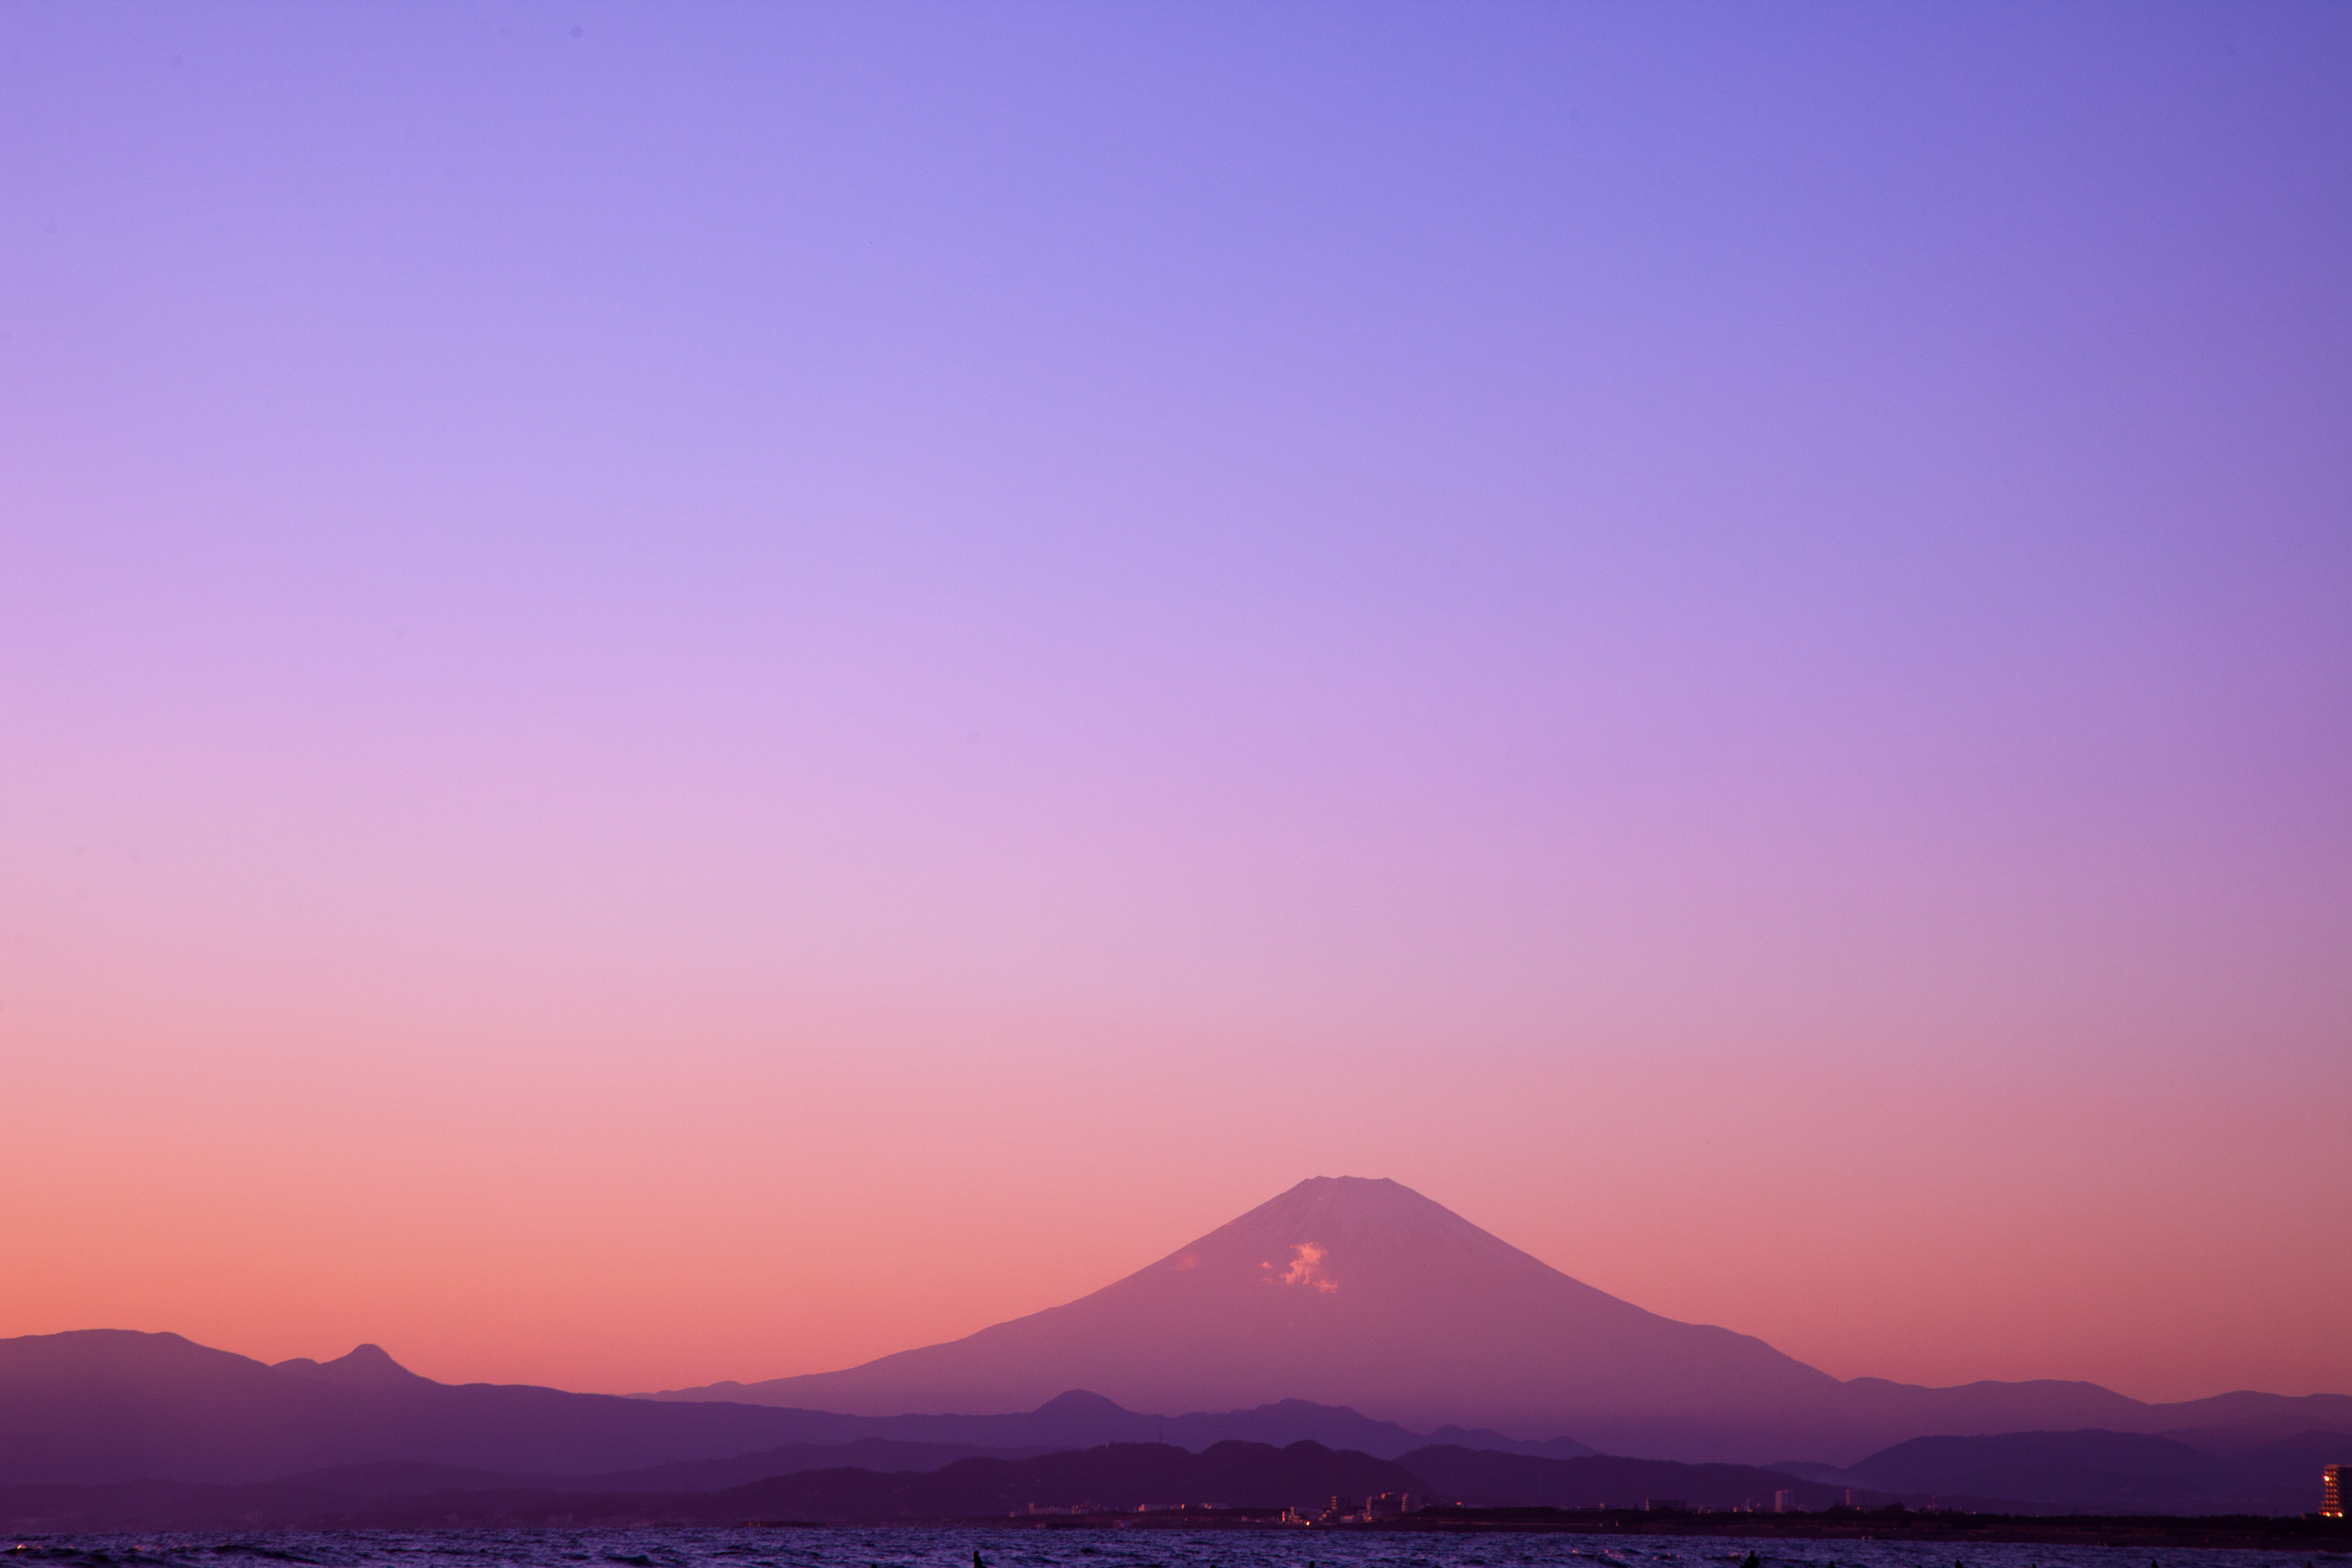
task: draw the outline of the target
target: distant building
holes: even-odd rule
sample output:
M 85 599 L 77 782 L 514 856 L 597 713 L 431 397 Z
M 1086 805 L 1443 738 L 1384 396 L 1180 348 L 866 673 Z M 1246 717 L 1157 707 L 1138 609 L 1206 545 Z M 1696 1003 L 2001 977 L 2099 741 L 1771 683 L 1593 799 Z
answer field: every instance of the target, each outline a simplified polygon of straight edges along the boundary
M 1388 1492 L 1368 1498 L 1364 1510 L 1366 1518 L 1374 1520 L 1399 1518 L 1417 1511 L 1421 1500 L 1412 1493 Z
M 1791 1489 L 1776 1489 L 1772 1495 L 1772 1512 L 1779 1513 L 1796 1511 L 1798 1508 L 1797 1493 Z
M 1678 1513 L 1690 1511 L 1690 1505 L 1685 1500 L 1669 1499 L 1645 1499 L 1643 1505 L 1644 1511 Z
M 1843 1506 L 1858 1509 L 1864 1506 L 1860 1490 L 1849 1488 L 1843 1490 Z
M 2345 1519 L 2347 1495 L 2352 1495 L 2352 1464 L 2332 1464 L 2323 1468 L 2323 1498 L 2321 1510 L 2323 1517 Z

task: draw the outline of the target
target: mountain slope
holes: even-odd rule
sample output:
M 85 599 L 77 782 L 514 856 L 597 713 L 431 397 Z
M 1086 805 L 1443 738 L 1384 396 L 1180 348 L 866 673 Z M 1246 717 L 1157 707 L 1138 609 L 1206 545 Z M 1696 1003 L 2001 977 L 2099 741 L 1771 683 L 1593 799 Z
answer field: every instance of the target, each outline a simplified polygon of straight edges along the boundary
M 1766 1461 L 1796 1451 L 1848 1460 L 1916 1436 L 2053 1429 L 2229 1426 L 2276 1436 L 2348 1424 L 2352 1397 L 2234 1394 L 2178 1405 L 2150 1405 L 2085 1382 L 1980 1383 L 1938 1390 L 1866 1377 L 1843 1384 L 1744 1334 L 1667 1320 L 1579 1282 L 1391 1180 L 1313 1178 L 1140 1270 L 1084 1298 L 945 1343 L 904 1352 L 843 1371 L 651 1395 L 666 1403 L 716 1398 L 863 1412 L 1023 1409 L 1064 1388 L 1096 1388 L 1129 1408 L 1226 1409 L 1294 1398 L 1348 1407 L 1412 1428 L 1459 1423 L 1530 1436 L 1564 1431 L 1606 1452 L 1685 1459 Z
M 1410 1427 L 1466 1422 L 1524 1434 L 1570 1430 L 1605 1447 L 1662 1453 L 1700 1443 L 1757 1450 L 1796 1413 L 1834 1402 L 1841 1384 L 1750 1337 L 1662 1318 L 1576 1281 L 1391 1181 L 1317 1177 L 1094 1295 L 951 1342 L 898 1353 L 856 1368 L 730 1389 L 729 1397 L 875 1414 L 916 1408 L 1019 1409 L 1066 1387 L 1097 1388 L 1128 1407 L 1222 1409 L 1287 1398 L 1350 1405 Z
M 1152 1503 L 1215 1503 L 1235 1507 L 1319 1506 L 1331 1498 L 1420 1489 L 1420 1483 L 1400 1465 L 1304 1441 L 1280 1448 L 1233 1441 L 1197 1454 L 1171 1446 L 1118 1444 L 1019 1460 L 969 1458 L 925 1474 L 838 1468 L 773 1477 L 719 1492 L 578 1492 L 566 1489 L 440 1490 L 389 1496 L 299 1480 L 216 1489 L 152 1482 L 111 1486 L 0 1486 L 0 1520 L 16 1530 L 250 1529 L 257 1525 L 331 1529 L 444 1527 L 452 1524 L 739 1523 L 751 1519 L 813 1521 L 928 1519 L 1024 1513 L 1031 1504 L 1130 1510 Z
M 2200 1432 L 2207 1441 L 2249 1448 L 2318 1429 L 2352 1430 L 2352 1398 L 2237 1393 L 2176 1405 L 2148 1405 L 2089 1384 L 2048 1382 L 1926 1389 L 1869 1378 L 1841 1383 L 1748 1336 L 1668 1321 L 1580 1283 L 1392 1182 L 1317 1178 L 1090 1297 L 969 1336 L 835 1373 L 633 1400 L 501 1384 L 444 1385 L 409 1373 L 371 1345 L 332 1363 L 264 1364 L 167 1335 L 99 1331 L 0 1341 L 0 1481 L 255 1481 L 299 1470 L 398 1460 L 509 1473 L 576 1476 L 863 1439 L 1032 1450 L 1162 1440 L 1197 1450 L 1223 1440 L 1313 1441 L 1387 1458 L 1429 1445 L 1428 1429 L 1469 1447 L 1568 1456 L 1592 1447 L 1658 1458 L 1766 1463 L 1794 1453 L 1843 1464 L 1913 1437 L 2046 1431 Z M 1134 1407 L 1195 1411 L 1162 1419 Z
M 268 1365 L 166 1334 L 93 1331 L 0 1341 L 0 1483 L 101 1483 L 157 1477 L 187 1483 L 283 1480 L 286 1485 L 375 1492 L 509 1489 L 661 1492 L 712 1490 L 791 1471 L 859 1465 L 879 1470 L 929 1470 L 982 1451 L 1005 1456 L 1162 1439 L 1193 1451 L 1236 1438 L 1278 1446 L 1307 1440 L 1385 1458 L 1429 1444 L 1432 1436 L 1341 1408 L 1288 1400 L 1242 1411 L 1165 1417 L 1126 1409 L 1094 1393 L 1066 1391 L 1033 1410 L 1004 1414 L 861 1415 L 730 1403 L 667 1404 L 521 1386 L 445 1385 L 406 1371 L 373 1345 L 324 1365 L 306 1360 Z M 1487 1433 L 1471 1439 L 1553 1454 L 1584 1451 L 1570 1438 L 1523 1446 Z
M 640 1468 L 676 1460 L 721 1458 L 806 1437 L 797 1412 L 739 1405 L 673 1405 L 520 1385 L 446 1385 L 407 1373 L 373 1345 L 323 1366 L 309 1361 L 272 1366 L 166 1334 L 99 1330 L 0 1341 L 0 1481 L 103 1481 L 160 1477 L 186 1481 L 249 1480 L 325 1466 L 409 1459 L 502 1471 L 581 1473 Z

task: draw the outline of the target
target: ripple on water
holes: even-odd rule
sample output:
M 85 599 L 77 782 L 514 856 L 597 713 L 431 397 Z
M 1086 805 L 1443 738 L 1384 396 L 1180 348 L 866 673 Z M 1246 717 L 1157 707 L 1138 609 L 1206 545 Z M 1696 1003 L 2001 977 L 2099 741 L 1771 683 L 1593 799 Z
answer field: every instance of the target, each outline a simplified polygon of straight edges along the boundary
M 418 1557 L 460 1560 L 485 1568 L 564 1568 L 583 1563 L 655 1568 L 968 1568 L 976 1551 L 991 1568 L 1640 1568 L 1648 1563 L 1688 1563 L 1693 1568 L 2139 1568 L 2138 1554 L 2089 1545 L 1972 1545 L 1954 1559 L 1950 1543 L 1701 1540 L 1552 1535 L 1513 1537 L 1312 1533 L 1276 1531 L 1116 1532 L 898 1527 L 778 1529 L 660 1529 L 138 1534 L 33 1537 L 0 1552 L 0 1568 L 38 1563 L 46 1568 L 228 1568 L 238 1560 L 265 1560 L 328 1568 L 415 1568 Z M 2159 1551 L 2147 1557 L 2148 1568 L 2314 1568 L 2328 1553 L 2199 1548 Z

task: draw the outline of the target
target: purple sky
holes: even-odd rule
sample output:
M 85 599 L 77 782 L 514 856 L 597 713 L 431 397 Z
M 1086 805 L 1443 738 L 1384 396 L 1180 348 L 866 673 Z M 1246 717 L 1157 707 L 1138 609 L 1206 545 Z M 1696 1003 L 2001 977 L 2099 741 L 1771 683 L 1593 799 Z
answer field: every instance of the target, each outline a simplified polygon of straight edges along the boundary
M 2141 1395 L 2352 1387 L 2340 1225 L 2352 966 L 2352 10 L 2341 5 L 16 5 L 0 20 L 0 1043 L 35 1189 L 0 1212 L 17 1279 L 0 1331 L 169 1327 L 255 1353 L 329 1354 L 372 1337 L 425 1371 L 625 1387 L 817 1370 L 1076 1294 L 1314 1173 L 1396 1176 L 1603 1289 L 1755 1333 L 1844 1376 L 2091 1376 Z M 647 1237 L 677 1238 L 679 1295 L 608 1282 Z M 693 1273 L 712 1248 L 793 1259 Z

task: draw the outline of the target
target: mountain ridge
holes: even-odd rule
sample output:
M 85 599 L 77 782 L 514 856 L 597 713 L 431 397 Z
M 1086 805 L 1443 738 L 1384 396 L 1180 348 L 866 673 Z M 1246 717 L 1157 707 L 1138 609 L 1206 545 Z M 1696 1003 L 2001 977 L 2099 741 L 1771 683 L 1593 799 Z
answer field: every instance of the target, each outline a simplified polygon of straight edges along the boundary
M 0 1485 L 0 1521 L 17 1529 L 409 1528 L 466 1524 L 729 1523 L 752 1517 L 844 1520 L 1026 1513 L 1031 1505 L 1120 1510 L 1150 1502 L 1258 1506 L 1320 1504 L 1328 1495 L 1402 1489 L 1445 1506 L 1631 1509 L 1661 1495 L 1717 1510 L 1793 1503 L 1800 1510 L 1906 1503 L 2003 1513 L 2303 1513 L 2312 1499 L 2318 1460 L 2352 1446 L 2352 1434 L 2313 1433 L 2231 1457 L 2209 1455 L 2168 1439 L 2095 1431 L 1916 1439 L 1858 1462 L 1850 1473 L 1811 1463 L 1760 1467 L 1586 1456 L 1563 1460 L 1433 1444 L 1388 1461 L 1314 1444 L 1220 1443 L 1198 1455 L 1166 1444 L 1112 1444 L 1045 1455 L 950 1456 L 882 1440 L 596 1478 L 499 1475 L 412 1463 L 310 1471 L 256 1485 L 210 1486 L 150 1481 L 93 1485 Z
M 1057 1388 L 1097 1388 L 1126 1405 L 1234 1409 L 1284 1395 L 1346 1406 L 1403 1426 L 1464 1426 L 1493 1433 L 1570 1432 L 1590 1449 L 1685 1460 L 1762 1462 L 1794 1450 L 1852 1460 L 1912 1436 L 2098 1427 L 2134 1431 L 2263 1420 L 2284 1431 L 2352 1424 L 2352 1397 L 2239 1393 L 2154 1405 L 2084 1381 L 1977 1382 L 1938 1389 L 1867 1376 L 1842 1382 L 1746 1334 L 1666 1319 L 1587 1286 L 1392 1180 L 1316 1176 L 1137 1271 L 1070 1302 L 839 1371 L 645 1394 L 656 1403 L 731 1400 L 865 1411 L 1014 1406 Z
M 1189 1449 L 1230 1440 L 1311 1441 L 1382 1458 L 1440 1442 L 1557 1458 L 1602 1451 L 1666 1460 L 1765 1464 L 1791 1452 L 1845 1465 L 1913 1437 L 2093 1429 L 2234 1433 L 2249 1445 L 2315 1429 L 2352 1431 L 2352 1397 L 2232 1393 L 2199 1401 L 2151 1405 L 2084 1382 L 1978 1383 L 1937 1390 L 1868 1377 L 1843 1383 L 1747 1335 L 1670 1321 L 1583 1285 L 1393 1181 L 1317 1177 L 1079 1300 L 839 1372 L 635 1399 L 500 1384 L 443 1384 L 411 1373 L 373 1344 L 330 1362 L 263 1363 L 171 1335 L 99 1330 L 0 1341 L 0 1480 L 123 1480 L 147 1476 L 223 1482 L 340 1465 L 410 1461 L 512 1473 L 593 1474 L 715 1460 L 782 1447 L 873 1439 L 1030 1450 L 1171 1438 Z
M 1168 1436 L 1192 1450 L 1231 1440 L 1315 1440 L 1385 1458 L 1428 1443 L 1436 1436 L 1369 1419 L 1354 1410 L 1289 1400 L 1246 1411 L 1169 1417 L 1126 1409 L 1095 1393 L 1067 1390 L 1027 1413 L 873 1416 L 714 1402 L 667 1404 L 522 1385 L 440 1384 L 401 1367 L 386 1354 L 268 1364 L 167 1333 L 93 1330 L 0 1341 L 0 1483 L 116 1483 L 157 1477 L 185 1482 L 243 1484 L 348 1466 L 419 1464 L 491 1473 L 537 1486 L 562 1478 L 618 1478 L 630 1471 L 665 1489 L 680 1489 L 679 1466 L 713 1472 L 761 1453 L 883 1443 L 903 1451 L 909 1447 L 1036 1453 Z M 1570 1437 L 1519 1446 L 1496 1433 L 1471 1435 L 1534 1452 L 1582 1451 Z

